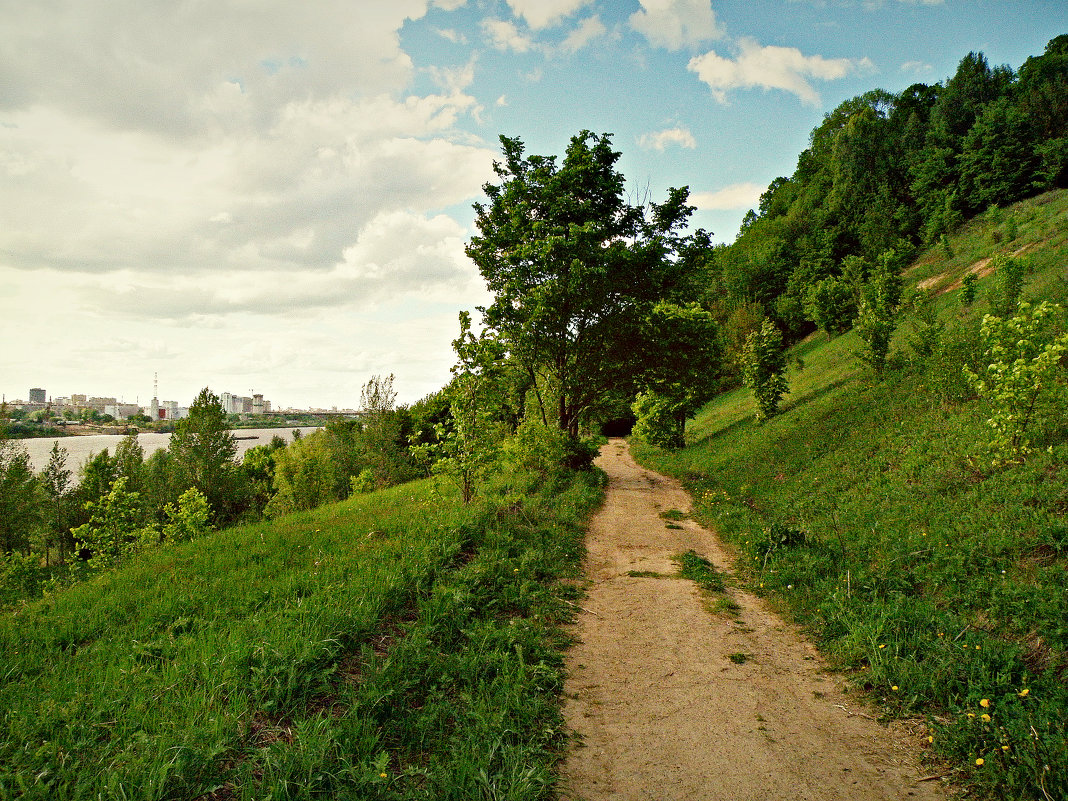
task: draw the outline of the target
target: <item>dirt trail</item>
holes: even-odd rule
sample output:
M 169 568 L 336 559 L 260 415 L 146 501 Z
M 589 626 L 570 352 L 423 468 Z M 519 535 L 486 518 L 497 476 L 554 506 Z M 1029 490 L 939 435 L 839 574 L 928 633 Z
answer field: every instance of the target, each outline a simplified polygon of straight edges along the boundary
M 865 716 L 871 713 L 842 692 L 834 677 L 822 672 L 815 650 L 753 595 L 732 588 L 740 612 L 710 614 L 693 582 L 675 578 L 631 577 L 627 571 L 676 572 L 670 556 L 692 549 L 711 560 L 720 572 L 729 572 L 730 559 L 709 531 L 686 519 L 670 530 L 660 511 L 689 509 L 689 496 L 676 481 L 636 466 L 621 440 L 612 440 L 597 461 L 610 477 L 605 506 L 591 522 L 587 576 L 593 581 L 575 632 L 581 641 L 570 651 L 565 710 L 568 725 L 582 737 L 563 764 L 561 792 L 568 801 L 610 799 L 642 801 L 735 801 L 945 799 L 936 782 L 922 782 L 899 731 L 896 735 Z M 731 655 L 747 655 L 742 665 L 731 661 Z

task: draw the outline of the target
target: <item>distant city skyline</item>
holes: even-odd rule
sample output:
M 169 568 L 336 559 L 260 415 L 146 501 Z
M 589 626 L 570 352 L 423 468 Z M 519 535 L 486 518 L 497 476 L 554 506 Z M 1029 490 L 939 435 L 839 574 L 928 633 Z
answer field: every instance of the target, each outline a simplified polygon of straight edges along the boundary
M 728 243 L 771 180 L 792 173 L 814 127 L 842 101 L 879 87 L 896 93 L 914 83 L 943 81 L 969 51 L 983 51 L 990 64 L 1017 67 L 1068 28 L 1068 4 L 1061 0 L 744 0 L 325 0 L 311 4 L 266 0 L 208 4 L 0 0 L 0 342 L 4 343 L 0 388 L 22 395 L 32 386 L 149 401 L 154 371 L 166 398 L 192 399 L 201 388 L 263 391 L 282 406 L 354 406 L 371 376 L 394 374 L 400 402 L 411 403 L 449 381 L 458 314 L 490 300 L 463 247 L 475 232 L 473 210 L 500 154 L 498 135 L 521 138 L 530 153 L 559 156 L 580 129 L 612 133 L 630 196 L 662 201 L 669 186 L 689 186 L 697 225 Z

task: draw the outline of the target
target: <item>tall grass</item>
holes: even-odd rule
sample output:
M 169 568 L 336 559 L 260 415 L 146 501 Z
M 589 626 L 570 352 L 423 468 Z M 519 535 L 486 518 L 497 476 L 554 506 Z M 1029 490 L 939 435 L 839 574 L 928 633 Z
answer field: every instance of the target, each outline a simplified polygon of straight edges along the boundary
M 896 366 L 881 383 L 847 358 L 857 345 L 851 334 L 830 341 L 820 335 L 800 345 L 804 367 L 793 375 L 783 414 L 764 425 L 754 424 L 752 400 L 735 392 L 712 401 L 689 430 L 690 446 L 676 454 L 635 445 L 640 462 L 684 478 L 694 495 L 696 516 L 717 527 L 736 548 L 744 577 L 807 628 L 825 653 L 890 715 L 923 716 L 929 723 L 931 753 L 950 762 L 953 775 L 981 795 L 1006 798 L 1068 798 L 1068 427 L 1061 428 L 1028 461 L 993 468 L 981 444 L 989 437 L 982 403 L 945 389 L 960 349 L 926 360 L 908 354 L 906 325 L 898 337 Z M 1031 272 L 1024 296 L 1066 302 L 1068 249 L 1063 222 L 1068 205 L 1068 191 L 1032 200 L 970 224 L 951 241 L 954 260 L 939 260 L 940 248 L 921 258 L 909 276 L 914 280 L 935 277 L 948 288 L 982 257 L 1024 248 Z M 949 327 L 976 327 L 981 310 L 962 310 L 957 291 L 935 298 L 937 317 Z M 992 235 L 1013 214 L 1016 241 Z
M 559 624 L 571 616 L 573 588 L 559 579 L 578 574 L 583 519 L 600 495 L 592 476 L 581 476 L 555 491 L 520 493 L 506 482 L 479 506 L 466 507 L 431 481 L 405 485 L 269 523 L 233 529 L 187 544 L 139 554 L 126 566 L 0 618 L 0 796 L 49 799 L 114 798 L 545 798 L 552 792 L 552 768 L 564 739 L 556 697 L 562 685 Z

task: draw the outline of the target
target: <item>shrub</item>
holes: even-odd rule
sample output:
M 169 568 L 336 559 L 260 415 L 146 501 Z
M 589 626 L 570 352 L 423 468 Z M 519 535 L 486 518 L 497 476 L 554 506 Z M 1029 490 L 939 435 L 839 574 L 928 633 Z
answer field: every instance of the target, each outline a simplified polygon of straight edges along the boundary
M 816 282 L 808 291 L 804 300 L 804 309 L 807 318 L 831 335 L 839 334 L 849 330 L 857 313 L 857 308 L 853 292 L 847 282 L 835 277 L 829 277 Z
M 179 497 L 177 505 L 169 504 L 164 508 L 167 519 L 162 532 L 162 540 L 169 542 L 185 542 L 196 538 L 210 531 L 210 508 L 206 497 L 195 488 L 189 488 Z
M 987 422 L 993 433 L 990 445 L 996 460 L 1017 458 L 1030 451 L 1035 440 L 1047 432 L 1050 426 L 1057 423 L 1068 401 L 1065 382 L 1065 371 L 1060 361 L 1068 349 L 1068 334 L 1054 335 L 1050 322 L 1059 306 L 1044 302 L 1033 308 L 1027 303 L 1020 304 L 1020 314 L 1006 319 L 990 315 L 984 316 L 981 327 L 981 337 L 987 359 L 986 365 L 977 372 L 966 368 L 966 372 L 978 394 L 989 402 L 992 412 Z
M 743 368 L 743 382 L 753 391 L 757 406 L 757 421 L 764 421 L 777 413 L 780 401 L 789 388 L 785 375 L 786 360 L 782 334 L 772 322 L 766 319 L 759 331 L 752 334 L 747 338 Z

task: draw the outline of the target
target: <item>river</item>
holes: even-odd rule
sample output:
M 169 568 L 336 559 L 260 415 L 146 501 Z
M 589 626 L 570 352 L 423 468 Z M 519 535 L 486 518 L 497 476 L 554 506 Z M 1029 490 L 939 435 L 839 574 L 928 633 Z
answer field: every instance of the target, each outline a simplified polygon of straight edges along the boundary
M 47 465 L 53 444 L 58 442 L 61 448 L 67 449 L 67 468 L 75 471 L 93 455 L 107 448 L 113 456 L 116 446 L 124 437 L 120 435 L 86 435 L 64 437 L 55 439 L 45 438 L 34 438 L 17 440 L 28 452 L 31 465 L 35 471 L 40 471 Z M 255 446 L 269 443 L 274 436 L 281 436 L 288 442 L 292 442 L 294 429 L 298 429 L 304 434 L 314 431 L 317 427 L 295 427 L 293 428 L 239 429 L 232 430 L 236 439 L 238 459 L 248 450 Z M 145 432 L 138 434 L 138 441 L 144 451 L 146 458 L 156 451 L 169 445 L 171 433 Z

